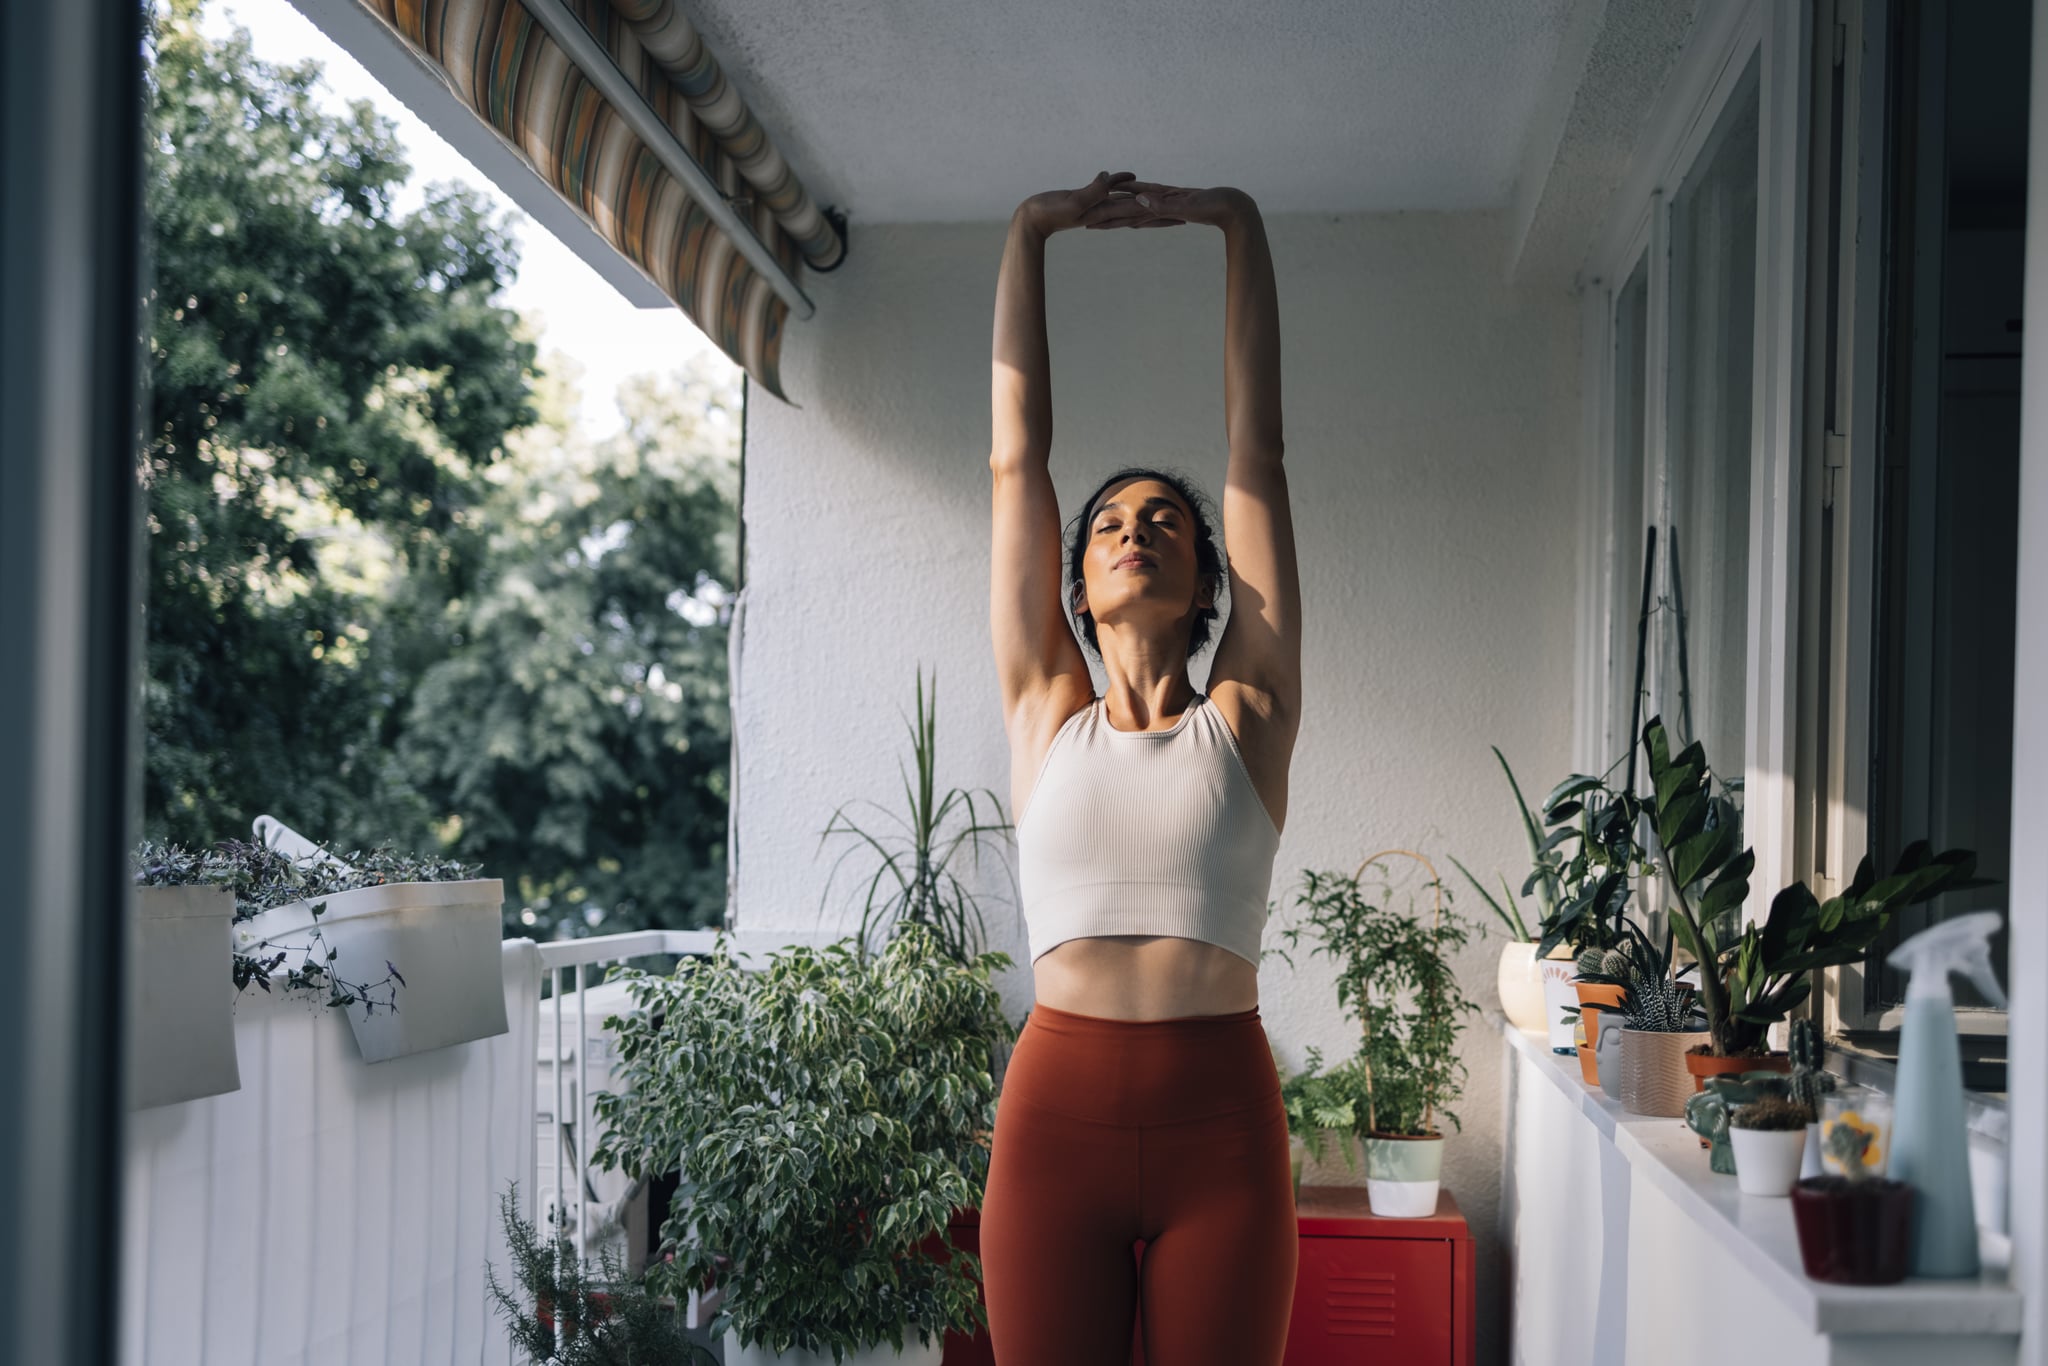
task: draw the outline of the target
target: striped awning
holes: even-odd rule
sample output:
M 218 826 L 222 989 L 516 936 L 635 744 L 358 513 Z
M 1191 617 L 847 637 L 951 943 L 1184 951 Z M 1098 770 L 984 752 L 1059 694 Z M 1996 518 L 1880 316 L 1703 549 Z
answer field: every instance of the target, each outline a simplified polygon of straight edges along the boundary
M 790 305 L 621 112 L 521 0 L 360 0 L 602 236 L 628 257 L 729 356 L 778 398 L 780 344 Z M 674 0 L 534 0 L 574 17 L 743 221 L 794 281 L 803 264 L 830 270 L 843 257 L 844 243 L 743 102 Z

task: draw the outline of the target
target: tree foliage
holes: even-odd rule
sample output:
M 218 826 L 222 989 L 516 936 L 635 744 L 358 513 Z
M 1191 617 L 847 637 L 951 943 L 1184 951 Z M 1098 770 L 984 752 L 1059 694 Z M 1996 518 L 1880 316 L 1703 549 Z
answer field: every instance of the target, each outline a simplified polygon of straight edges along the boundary
M 725 785 L 724 639 L 732 561 L 737 384 L 712 368 L 634 389 L 626 432 L 595 447 L 572 431 L 569 378 L 542 372 L 529 325 L 497 299 L 519 268 L 512 220 L 464 185 L 428 184 L 401 210 L 411 172 L 390 122 L 361 101 L 338 113 L 321 95 L 317 63 L 280 66 L 256 58 L 245 30 L 217 42 L 201 31 L 201 0 L 169 0 L 150 26 L 151 123 L 145 189 L 154 277 L 147 342 L 152 391 L 141 472 L 148 504 L 145 832 L 197 848 L 244 835 L 263 811 L 336 848 L 392 844 L 480 863 L 507 883 L 507 920 L 522 931 L 714 923 L 722 912 Z

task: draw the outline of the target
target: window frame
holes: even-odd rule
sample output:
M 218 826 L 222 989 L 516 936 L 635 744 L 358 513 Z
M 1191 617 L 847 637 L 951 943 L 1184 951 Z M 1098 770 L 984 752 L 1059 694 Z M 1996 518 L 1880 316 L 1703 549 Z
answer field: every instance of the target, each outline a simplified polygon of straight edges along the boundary
M 1636 603 L 1619 601 L 1618 584 L 1640 574 L 1640 547 L 1617 546 L 1615 504 L 1624 480 L 1615 446 L 1615 309 L 1638 262 L 1649 261 L 1641 486 L 1645 522 L 1661 507 L 1670 470 L 1667 429 L 1671 336 L 1685 321 L 1672 315 L 1670 206 L 1698 168 L 1719 121 L 1756 58 L 1759 126 L 1755 336 L 1751 397 L 1750 548 L 1744 754 L 1745 825 L 1758 858 L 1752 885 L 1774 889 L 1794 879 L 1797 582 L 1790 568 L 1798 563 L 1802 483 L 1795 469 L 1806 398 L 1804 375 L 1809 70 L 1816 21 L 1811 6 L 1746 3 L 1706 8 L 1639 142 L 1639 149 L 1594 240 L 1582 278 L 1582 353 L 1592 382 L 1583 386 L 1587 497 L 1581 500 L 1581 670 L 1576 681 L 1574 752 L 1578 766 L 1597 772 L 1616 756 L 1606 748 L 1625 726 L 1627 703 L 1612 685 L 1617 614 L 1633 619 Z M 1769 898 L 1753 896 L 1744 914 L 1756 918 Z

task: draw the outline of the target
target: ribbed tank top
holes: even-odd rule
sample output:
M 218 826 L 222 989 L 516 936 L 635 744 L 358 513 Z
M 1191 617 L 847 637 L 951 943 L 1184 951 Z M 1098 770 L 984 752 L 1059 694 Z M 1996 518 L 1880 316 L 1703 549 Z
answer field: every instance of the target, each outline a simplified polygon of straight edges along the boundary
M 1069 939 L 1110 935 L 1170 935 L 1213 943 L 1258 964 L 1278 833 L 1243 761 L 1235 736 L 1207 697 L 1198 693 L 1174 726 L 1160 731 L 1126 732 L 1111 726 L 1101 697 L 1068 718 L 1050 744 L 1016 830 L 1021 898 L 1031 960 Z

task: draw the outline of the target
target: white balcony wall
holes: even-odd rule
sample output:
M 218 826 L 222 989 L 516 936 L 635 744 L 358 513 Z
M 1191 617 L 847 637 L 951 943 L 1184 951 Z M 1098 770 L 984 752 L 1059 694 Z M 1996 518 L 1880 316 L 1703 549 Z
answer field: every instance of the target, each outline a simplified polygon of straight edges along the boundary
M 1487 745 L 1497 742 L 1539 792 L 1569 763 L 1579 339 L 1574 303 L 1563 289 L 1519 290 L 1505 285 L 1502 214 L 1275 217 L 1269 223 L 1283 318 L 1287 459 L 1305 602 L 1305 703 L 1265 945 L 1276 948 L 1303 867 L 1349 869 L 1381 847 L 1410 845 L 1437 859 L 1467 912 L 1484 913 L 1441 856 L 1454 853 L 1480 873 L 1526 866 L 1507 792 Z M 938 672 L 939 785 L 1010 791 L 989 635 L 989 369 L 992 302 L 1004 225 L 862 226 L 844 268 L 809 280 L 819 315 L 787 335 L 783 370 L 794 407 L 757 394 L 750 408 L 745 502 L 747 582 L 738 712 L 737 921 L 750 932 L 813 928 L 835 847 L 817 848 L 833 807 L 859 797 L 896 809 L 917 665 Z M 1142 232 L 1076 232 L 1050 241 L 1047 267 L 1056 428 L 1053 470 L 1066 518 L 1103 473 L 1128 461 L 1183 467 L 1220 503 L 1225 465 L 1222 394 L 1224 250 L 1214 230 L 1186 227 Z M 1499 1039 L 1475 1017 L 1469 1036 L 1470 1089 L 1445 1175 L 1479 1237 L 1480 1305 L 1502 1304 L 1497 1216 L 1503 1133 Z M 1312 1043 L 1332 1062 L 1354 1047 L 1326 957 L 1309 958 L 1305 941 L 1292 969 L 1275 955 L 1262 966 L 1262 1016 L 1286 1067 L 1300 1068 Z M 1013 1021 L 1033 996 L 1013 884 L 990 868 L 980 878 L 993 942 L 1019 963 L 1002 983 Z M 852 927 L 867 865 L 849 858 L 821 923 Z M 1463 959 L 1462 981 L 1489 1006 L 1498 940 L 1481 939 Z M 1498 1314 L 1480 1321 L 1481 1360 L 1501 1359 Z M 1357 1181 L 1337 1158 L 1308 1180 Z M 1190 668 L 1203 687 L 1209 655 Z
M 237 1004 L 236 1031 L 243 1086 L 238 1092 L 131 1114 L 127 1139 L 121 1265 L 121 1360 L 128 1366 L 331 1366 L 373 1361 L 398 1366 L 493 1366 L 513 1360 L 509 1340 L 484 1291 L 487 1259 L 514 1286 L 499 1220 L 499 1194 L 515 1179 L 528 1218 L 534 1210 L 536 1024 L 541 973 L 536 945 L 522 939 L 504 945 L 508 1034 L 373 1065 L 363 1063 L 346 1023 L 319 1002 L 244 992 Z

